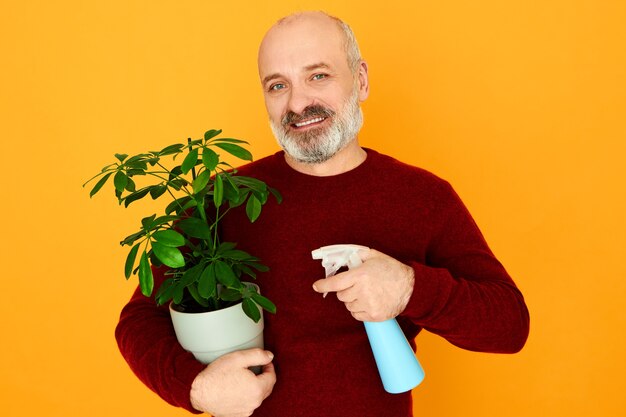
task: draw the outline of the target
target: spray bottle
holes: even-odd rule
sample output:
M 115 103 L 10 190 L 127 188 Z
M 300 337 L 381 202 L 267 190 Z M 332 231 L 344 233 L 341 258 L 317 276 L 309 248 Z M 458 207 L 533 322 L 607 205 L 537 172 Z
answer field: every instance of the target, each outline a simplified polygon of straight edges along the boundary
M 411 390 L 421 383 L 424 377 L 424 372 L 408 342 L 395 318 L 380 322 L 364 322 L 366 331 L 382 381 L 384 389 L 388 392 L 394 394 L 405 392 Z M 327 278 L 334 275 L 341 267 L 346 266 L 351 269 L 359 266 L 362 262 L 358 254 L 358 250 L 368 250 L 367 247 L 357 245 L 342 244 L 322 247 L 311 252 L 313 259 L 321 259 Z

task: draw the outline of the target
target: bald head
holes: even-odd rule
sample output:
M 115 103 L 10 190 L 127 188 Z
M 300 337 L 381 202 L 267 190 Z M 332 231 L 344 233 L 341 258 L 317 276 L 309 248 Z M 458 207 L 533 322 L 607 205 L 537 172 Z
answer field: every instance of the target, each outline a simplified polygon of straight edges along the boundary
M 295 27 L 301 27 L 303 30 L 299 32 L 305 38 L 315 32 L 322 31 L 337 40 L 341 41 L 346 60 L 351 71 L 355 73 L 359 66 L 361 59 L 359 47 L 352 29 L 344 22 L 340 19 L 320 11 L 307 11 L 292 14 L 282 18 L 275 23 L 267 32 L 259 48 L 259 62 L 264 51 L 279 34 L 284 33 Z

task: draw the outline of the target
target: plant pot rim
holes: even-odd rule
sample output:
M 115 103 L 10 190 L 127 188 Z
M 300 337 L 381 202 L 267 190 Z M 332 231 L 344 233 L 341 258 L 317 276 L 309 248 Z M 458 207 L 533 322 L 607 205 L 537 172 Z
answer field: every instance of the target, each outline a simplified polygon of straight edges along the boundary
M 169 309 L 174 312 L 180 314 L 191 314 L 196 315 L 216 313 L 221 311 L 225 311 L 236 307 L 240 307 L 241 309 L 242 300 L 241 300 L 235 304 L 220 309 L 208 311 L 192 312 L 182 311 L 176 308 L 177 305 L 173 302 L 175 301 L 170 301 L 169 305 Z

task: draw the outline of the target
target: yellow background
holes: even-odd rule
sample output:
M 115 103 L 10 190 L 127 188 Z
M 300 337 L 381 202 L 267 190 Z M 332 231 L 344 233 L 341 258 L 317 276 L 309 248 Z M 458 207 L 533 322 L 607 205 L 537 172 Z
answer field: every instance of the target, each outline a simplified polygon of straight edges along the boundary
M 531 313 L 531 334 L 525 349 L 518 355 L 502 356 L 465 352 L 428 333 L 418 337 L 418 354 L 428 374 L 424 384 L 413 392 L 417 416 L 624 416 L 626 266 L 626 189 L 626 4 L 623 0 L 401 1 L 357 2 L 324 0 L 313 3 L 301 1 L 3 1 L 0 7 L 0 79 L 2 231 L 0 240 L 2 276 L 0 382 L 1 416 L 181 416 L 187 414 L 167 405 L 137 381 L 118 353 L 112 333 L 120 310 L 135 285 L 122 279 L 125 251 L 116 242 L 136 229 L 139 218 L 155 210 L 149 202 L 127 210 L 117 206 L 110 191 L 91 200 L 80 185 L 118 152 L 136 153 L 200 135 L 209 128 L 222 128 L 230 136 L 248 139 L 257 158 L 277 150 L 267 124 L 256 72 L 256 49 L 264 31 L 279 17 L 313 5 L 343 18 L 353 26 L 370 69 L 371 94 L 364 106 L 366 121 L 361 143 L 430 170 L 450 181 L 465 201 L 493 249 L 523 290 Z

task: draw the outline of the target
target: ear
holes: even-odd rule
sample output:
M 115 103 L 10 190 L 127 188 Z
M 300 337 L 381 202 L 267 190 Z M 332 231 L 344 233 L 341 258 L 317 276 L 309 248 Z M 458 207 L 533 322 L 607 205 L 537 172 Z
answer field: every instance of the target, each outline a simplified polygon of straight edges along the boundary
M 359 93 L 359 101 L 362 102 L 366 100 L 369 95 L 368 67 L 366 62 L 362 59 L 357 70 L 358 83 Z

